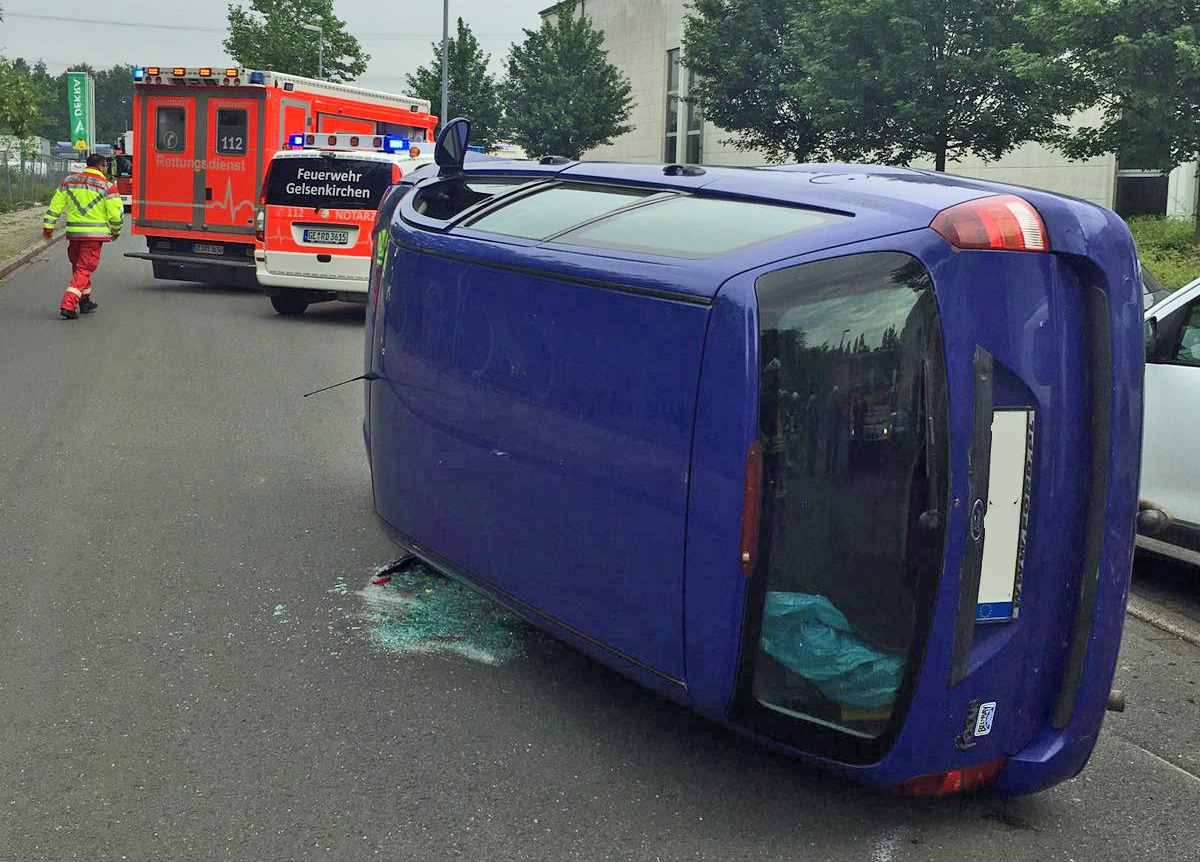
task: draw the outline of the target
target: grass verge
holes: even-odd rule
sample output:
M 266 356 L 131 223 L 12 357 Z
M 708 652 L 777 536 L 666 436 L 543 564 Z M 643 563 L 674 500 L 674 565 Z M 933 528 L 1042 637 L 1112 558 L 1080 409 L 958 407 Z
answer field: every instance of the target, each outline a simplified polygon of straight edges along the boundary
M 1189 219 L 1153 217 L 1142 216 L 1129 219 L 1128 223 L 1135 240 L 1142 263 L 1165 287 L 1174 290 L 1200 276 L 1200 254 L 1195 242 L 1196 224 Z

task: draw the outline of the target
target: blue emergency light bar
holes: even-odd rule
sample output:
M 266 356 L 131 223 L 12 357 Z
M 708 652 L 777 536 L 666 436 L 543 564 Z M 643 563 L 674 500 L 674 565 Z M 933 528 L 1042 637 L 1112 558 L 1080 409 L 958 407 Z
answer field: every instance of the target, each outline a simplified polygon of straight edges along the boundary
M 419 150 L 411 146 L 409 139 L 398 136 L 362 135 L 352 133 L 300 133 L 287 135 L 285 139 L 287 149 L 301 149 L 310 148 L 382 152 L 393 155 L 419 155 Z
M 136 81 L 143 81 L 146 77 L 146 69 L 142 67 L 138 67 L 133 69 L 133 79 Z

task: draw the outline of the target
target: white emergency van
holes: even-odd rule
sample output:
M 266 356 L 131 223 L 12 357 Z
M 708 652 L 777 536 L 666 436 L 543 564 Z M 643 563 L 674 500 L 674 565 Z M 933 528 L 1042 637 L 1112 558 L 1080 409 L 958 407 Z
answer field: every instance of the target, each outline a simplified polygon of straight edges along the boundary
M 379 204 L 388 188 L 414 169 L 432 162 L 432 156 L 402 137 L 343 134 L 290 135 L 287 149 L 277 152 L 269 163 L 257 212 L 255 261 L 258 284 L 268 295 L 277 313 L 298 316 L 312 303 L 335 300 L 365 303 L 372 252 L 372 230 Z

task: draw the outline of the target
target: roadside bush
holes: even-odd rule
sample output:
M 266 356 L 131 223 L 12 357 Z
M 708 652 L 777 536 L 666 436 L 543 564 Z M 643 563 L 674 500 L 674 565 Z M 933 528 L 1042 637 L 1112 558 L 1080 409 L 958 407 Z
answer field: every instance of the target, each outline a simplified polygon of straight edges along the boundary
M 1152 217 L 1135 217 L 1127 221 L 1135 240 L 1141 261 L 1152 274 L 1166 287 L 1173 290 L 1200 276 L 1200 255 L 1195 243 L 1196 224 L 1188 219 Z
M 1200 276 L 1200 261 L 1194 256 L 1190 257 L 1183 255 L 1164 255 L 1160 256 L 1142 252 L 1141 257 L 1142 262 L 1146 267 L 1161 283 L 1165 287 L 1172 290 L 1179 288 Z
M 1126 220 L 1139 247 L 1159 253 L 1168 251 L 1186 254 L 1195 254 L 1195 223 L 1188 219 L 1139 216 Z

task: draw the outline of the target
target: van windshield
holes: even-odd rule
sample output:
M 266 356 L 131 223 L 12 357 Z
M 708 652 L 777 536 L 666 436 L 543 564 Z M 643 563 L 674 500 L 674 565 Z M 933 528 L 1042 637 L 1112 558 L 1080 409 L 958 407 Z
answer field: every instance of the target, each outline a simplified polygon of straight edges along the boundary
M 316 155 L 309 157 L 276 159 L 271 163 L 266 186 L 266 204 L 311 208 L 354 209 L 376 209 L 387 188 L 392 184 L 392 163 L 384 161 L 348 158 L 332 158 Z

